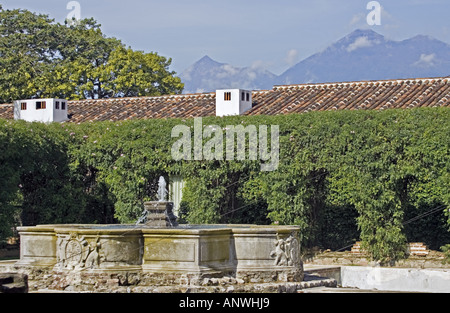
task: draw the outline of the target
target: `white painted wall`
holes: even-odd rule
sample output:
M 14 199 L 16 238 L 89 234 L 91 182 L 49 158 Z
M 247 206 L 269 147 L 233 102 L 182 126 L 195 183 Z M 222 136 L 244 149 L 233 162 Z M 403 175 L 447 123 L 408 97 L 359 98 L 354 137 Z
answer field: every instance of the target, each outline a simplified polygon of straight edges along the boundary
M 247 90 L 237 89 L 225 89 L 221 90 L 216 90 L 216 116 L 225 116 L 240 115 L 244 113 L 252 108 L 252 92 Z M 225 95 L 226 91 L 231 93 L 231 100 L 229 101 L 224 100 Z M 244 93 L 244 100 L 242 100 L 242 93 Z M 247 94 L 248 96 L 248 102 L 247 99 Z
M 375 289 L 383 291 L 423 292 L 442 293 L 450 293 L 450 269 L 426 269 L 404 268 L 367 267 L 356 266 L 341 266 L 341 281 L 342 287 L 349 287 L 367 290 L 371 290 Z
M 64 99 L 28 99 L 26 100 L 18 100 L 14 102 L 14 119 L 19 120 L 24 120 L 30 122 L 34 122 L 34 121 L 47 123 L 50 122 L 62 122 L 68 120 L 68 110 L 67 112 L 68 101 Z M 36 102 L 43 102 L 44 100 L 46 103 L 46 109 L 36 109 Z M 26 102 L 26 110 L 21 110 L 21 104 Z M 59 102 L 59 109 L 56 108 L 56 102 Z M 62 109 L 62 105 L 63 101 L 65 104 L 65 109 Z

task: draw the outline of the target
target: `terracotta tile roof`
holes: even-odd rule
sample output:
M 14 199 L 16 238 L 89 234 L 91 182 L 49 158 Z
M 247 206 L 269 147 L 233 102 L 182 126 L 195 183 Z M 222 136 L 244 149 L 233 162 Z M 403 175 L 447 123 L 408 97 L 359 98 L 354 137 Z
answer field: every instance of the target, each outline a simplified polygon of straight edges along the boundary
M 185 118 L 215 115 L 215 93 L 208 94 L 176 95 L 153 97 L 125 98 L 71 101 L 68 104 L 68 112 L 71 117 L 70 121 L 75 122 L 113 120 L 143 119 L 158 118 Z
M 372 81 L 276 86 L 271 90 L 253 91 L 253 108 L 245 115 L 273 115 L 314 111 L 337 110 L 347 109 L 352 110 L 366 109 L 379 110 L 393 108 L 433 107 L 445 106 L 450 108 L 450 77 L 436 78 L 411 79 Z M 141 119 L 158 118 L 188 118 L 215 115 L 215 93 L 204 93 L 200 94 L 176 95 L 153 97 L 125 98 L 71 101 L 68 105 L 70 121 L 75 123 L 89 121 Z M 0 105 L 0 117 L 12 119 L 13 115 L 12 105 Z
M 270 91 L 253 93 L 254 108 L 247 114 L 254 115 L 262 114 L 267 115 L 295 113 L 301 113 L 311 111 L 318 111 L 347 109 L 351 110 L 364 109 L 370 109 L 377 110 L 395 108 L 450 106 L 450 78 L 434 78 L 430 79 L 396 80 L 338 83 L 320 84 L 311 84 L 280 86 L 276 86 Z
M 14 114 L 13 105 L 9 104 L 3 104 L 1 105 L 0 106 L 0 118 L 8 119 L 12 119 L 14 118 Z

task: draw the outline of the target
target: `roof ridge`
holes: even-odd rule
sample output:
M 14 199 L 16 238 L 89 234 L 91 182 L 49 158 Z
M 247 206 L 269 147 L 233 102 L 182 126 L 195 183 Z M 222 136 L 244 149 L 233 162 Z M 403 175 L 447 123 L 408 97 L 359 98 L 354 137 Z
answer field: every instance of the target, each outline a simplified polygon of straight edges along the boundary
M 173 94 L 154 96 L 148 96 L 126 97 L 105 98 L 97 99 L 86 99 L 72 100 L 68 100 L 69 102 L 94 101 L 107 101 L 128 100 L 132 100 L 153 99 L 158 99 L 175 97 L 176 98 L 196 97 L 200 96 L 215 95 L 215 92 L 209 92 L 207 93 L 201 93 L 179 94 Z
M 429 80 L 445 80 L 450 81 L 450 75 L 445 77 L 434 77 L 412 78 L 397 79 L 375 80 L 351 81 L 341 82 L 337 82 L 315 83 L 291 84 L 285 85 L 274 85 L 273 90 L 292 88 L 299 87 L 310 87 L 331 86 L 342 86 L 360 84 L 366 84 L 373 85 L 381 83 L 394 82 L 398 83 L 403 82 L 413 81 L 417 82 Z
M 180 94 L 168 95 L 152 96 L 130 97 L 105 98 L 99 99 L 86 99 L 72 100 L 68 100 L 69 103 L 79 102 L 94 101 L 115 101 L 119 100 L 128 101 L 136 100 L 151 99 L 155 99 L 155 100 L 167 98 L 188 98 L 206 96 L 215 96 L 217 92 L 213 91 L 215 92 L 198 93 Z M 267 90 L 252 90 L 252 93 L 263 93 L 272 92 L 272 88 Z

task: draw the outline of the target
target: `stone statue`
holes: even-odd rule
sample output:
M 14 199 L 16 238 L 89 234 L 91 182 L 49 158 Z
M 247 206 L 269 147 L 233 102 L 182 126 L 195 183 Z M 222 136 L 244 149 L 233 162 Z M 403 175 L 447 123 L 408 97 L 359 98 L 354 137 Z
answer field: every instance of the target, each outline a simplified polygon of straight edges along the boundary
M 163 176 L 162 176 L 159 178 L 157 195 L 158 195 L 158 201 L 163 202 L 167 201 L 167 196 L 168 192 L 166 188 L 166 182 Z
M 298 241 L 296 237 L 292 233 L 288 238 L 284 239 L 279 238 L 275 244 L 275 248 L 270 254 L 271 257 L 275 258 L 274 265 L 277 266 L 294 266 L 300 262 L 300 252 L 299 250 L 300 246 Z
M 275 258 L 274 265 L 277 266 L 284 266 L 288 265 L 288 257 L 285 250 L 285 244 L 286 246 L 285 240 L 281 239 L 278 239 L 275 246 L 275 250 L 273 250 L 270 254 L 270 256 Z

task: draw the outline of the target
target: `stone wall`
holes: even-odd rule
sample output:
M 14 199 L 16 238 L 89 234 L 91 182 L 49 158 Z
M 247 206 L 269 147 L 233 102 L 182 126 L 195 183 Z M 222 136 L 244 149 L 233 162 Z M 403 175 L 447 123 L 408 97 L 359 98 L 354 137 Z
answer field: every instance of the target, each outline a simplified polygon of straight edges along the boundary
M 341 281 L 342 287 L 348 287 L 369 290 L 394 291 L 401 292 L 420 292 L 443 293 L 450 293 L 450 270 L 444 269 L 427 269 L 405 268 L 396 268 L 352 266 L 341 266 Z
M 369 266 L 374 263 L 362 253 L 358 252 L 358 253 L 348 251 L 342 252 L 336 252 L 327 251 L 323 252 L 317 253 L 304 258 L 304 265 L 334 265 Z M 445 260 L 445 255 L 441 252 L 429 250 L 427 254 L 414 255 L 410 255 L 405 259 L 397 261 L 395 264 L 391 264 L 392 267 L 411 268 L 450 268 L 450 264 L 444 262 Z
M 265 281 L 250 278 L 246 279 L 238 278 L 231 272 L 229 276 L 213 277 L 201 277 L 197 275 L 183 274 L 154 273 L 130 272 L 98 272 L 88 270 L 57 272 L 50 269 L 23 268 L 25 267 L 15 268 L 13 263 L 9 267 L 0 265 L 0 270 L 17 270 L 19 274 L 27 277 L 30 292 L 59 292 L 82 293 L 289 293 L 300 292 L 304 289 L 321 286 L 336 287 L 337 283 L 335 279 L 325 278 L 309 274 L 305 276 L 305 280 L 300 282 L 274 281 L 269 278 Z
M 27 293 L 28 291 L 28 276 L 24 274 L 12 273 L 0 273 L 0 293 Z

